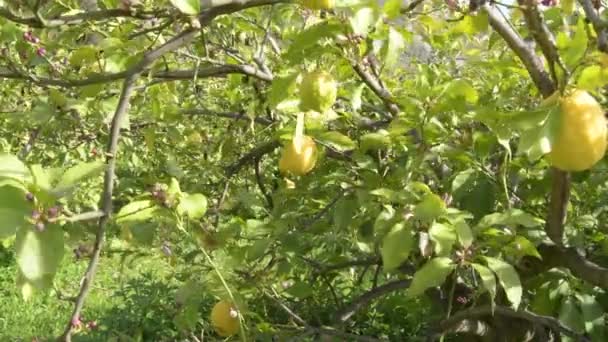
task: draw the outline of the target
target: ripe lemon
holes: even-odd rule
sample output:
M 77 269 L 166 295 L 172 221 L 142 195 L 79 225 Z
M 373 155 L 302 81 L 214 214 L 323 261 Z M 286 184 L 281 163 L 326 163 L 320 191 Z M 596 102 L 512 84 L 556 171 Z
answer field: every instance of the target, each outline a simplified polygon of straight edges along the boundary
M 326 9 L 330 9 L 334 8 L 335 4 L 335 0 L 303 0 L 302 3 L 303 6 L 309 9 L 316 10 Z
M 561 119 L 559 130 L 553 143 L 552 149 L 547 158 L 553 166 L 565 171 L 582 171 L 590 168 L 603 158 L 606 152 L 608 137 L 607 121 L 603 110 L 598 102 L 587 92 L 583 90 L 573 90 L 559 100 Z
M 238 312 L 234 306 L 230 303 L 224 300 L 220 300 L 222 301 L 217 302 L 213 308 L 211 314 L 211 322 L 216 332 L 219 336 L 226 337 L 233 335 L 237 333 L 239 329 L 239 323 Z
M 300 148 L 299 150 L 292 139 L 283 147 L 280 160 L 279 161 L 279 171 L 284 174 L 290 173 L 297 176 L 302 176 L 310 172 L 315 167 L 317 158 L 317 149 L 314 140 L 308 136 L 303 136 Z
M 299 90 L 300 100 L 300 109 L 303 111 L 315 111 L 320 113 L 324 113 L 332 107 L 337 98 L 337 83 L 331 75 L 323 71 L 313 71 L 304 75 L 301 82 Z

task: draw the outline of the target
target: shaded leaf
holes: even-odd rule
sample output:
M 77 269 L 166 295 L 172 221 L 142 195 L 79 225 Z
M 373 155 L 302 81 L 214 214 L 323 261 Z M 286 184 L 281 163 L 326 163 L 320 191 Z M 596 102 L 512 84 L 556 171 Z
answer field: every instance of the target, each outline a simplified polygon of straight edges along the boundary
M 143 221 L 151 219 L 156 215 L 160 208 L 156 204 L 153 200 L 143 200 L 139 201 L 135 201 L 128 204 L 121 208 L 116 216 L 116 223 L 125 223 L 132 222 Z
M 383 239 L 381 250 L 383 265 L 386 270 L 393 270 L 403 263 L 409 256 L 414 244 L 413 234 L 409 226 L 404 223 L 397 223 Z
M 491 257 L 483 257 L 487 263 L 488 267 L 495 273 L 510 302 L 511 302 L 513 308 L 517 310 L 520 304 L 523 292 L 523 291 L 519 276 L 513 267 L 513 266 L 499 259 Z
M 474 240 L 473 234 L 471 229 L 468 223 L 461 219 L 454 222 L 453 225 L 459 241 L 461 245 L 465 248 L 467 248 L 471 246 Z
M 407 293 L 411 297 L 422 295 L 428 288 L 439 286 L 444 283 L 445 279 L 452 271 L 456 266 L 449 257 L 438 257 L 428 261 L 414 274 L 412 282 Z
M 330 147 L 339 151 L 345 151 L 354 149 L 356 146 L 355 142 L 354 142 L 347 136 L 335 131 L 326 132 L 321 134 L 317 137 L 321 142 L 330 146 Z
M 488 292 L 490 297 L 493 304 L 496 294 L 496 278 L 494 273 L 490 269 L 483 265 L 475 263 L 470 264 L 480 276 L 482 283 L 484 287 Z

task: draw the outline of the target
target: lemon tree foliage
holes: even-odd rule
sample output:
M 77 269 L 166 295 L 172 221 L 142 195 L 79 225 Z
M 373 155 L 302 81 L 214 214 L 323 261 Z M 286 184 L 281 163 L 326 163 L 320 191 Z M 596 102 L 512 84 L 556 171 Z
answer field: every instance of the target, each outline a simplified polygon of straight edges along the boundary
M 441 337 L 522 340 L 525 338 L 605 341 L 608 305 L 607 162 L 608 129 L 606 120 L 608 48 L 605 5 L 598 1 L 519 1 L 513 4 L 471 1 L 266 0 L 212 1 L 182 0 L 0 1 L 0 240 L 10 250 L 15 292 L 26 301 L 38 296 L 53 300 L 68 290 L 76 305 L 65 313 L 65 329 L 51 332 L 62 341 L 89 334 L 104 341 L 190 339 L 204 331 L 206 338 L 240 340 L 419 340 Z M 87 295 L 105 288 L 94 277 L 98 265 L 117 249 L 123 255 L 151 259 L 162 273 L 154 281 L 167 287 L 164 310 L 171 318 L 170 337 L 151 330 L 82 327 L 80 319 L 87 314 Z M 56 280 L 62 266 L 83 250 L 90 251 L 85 274 L 73 279 L 74 287 Z M 4 336 L 0 339 L 22 339 L 27 336 Z

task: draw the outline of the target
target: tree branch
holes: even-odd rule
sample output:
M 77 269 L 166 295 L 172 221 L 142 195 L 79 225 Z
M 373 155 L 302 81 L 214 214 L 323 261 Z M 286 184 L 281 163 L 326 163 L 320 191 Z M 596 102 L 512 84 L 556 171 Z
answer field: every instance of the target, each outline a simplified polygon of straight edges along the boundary
M 391 114 L 395 115 L 399 113 L 400 109 L 393 99 L 392 96 L 388 90 L 382 86 L 380 82 L 376 79 L 368 72 L 366 71 L 361 63 L 353 63 L 352 68 L 367 86 L 371 89 L 374 94 L 380 98 Z
M 495 8 L 487 3 L 481 7 L 488 15 L 489 22 L 493 29 L 504 39 L 508 46 L 512 49 L 522 62 L 526 68 L 536 86 L 539 90 L 543 97 L 547 97 L 554 93 L 556 89 L 553 82 L 544 68 L 542 62 L 535 53 L 533 47 L 527 44 L 516 31 L 511 28 L 497 12 Z
M 226 65 L 211 66 L 195 70 L 181 70 L 152 72 L 142 71 L 143 76 L 153 75 L 153 82 L 164 81 L 189 80 L 196 78 L 221 77 L 230 74 L 241 74 L 253 77 L 268 82 L 272 81 L 272 76 L 250 65 L 246 65 L 226 64 Z M 129 70 L 108 74 L 100 74 L 81 79 L 65 79 L 41 77 L 5 70 L 0 70 L 0 78 L 28 80 L 39 85 L 67 87 L 81 87 L 90 85 L 114 82 L 125 78 L 133 71 Z
M 260 190 L 266 200 L 269 207 L 271 210 L 273 207 L 273 201 L 272 197 L 268 192 L 265 185 L 264 186 L 264 182 L 260 168 L 261 156 L 260 158 L 256 158 L 254 164 L 254 170 L 256 178 L 257 183 Z
M 100 21 L 125 17 L 135 19 L 145 20 L 150 19 L 168 17 L 174 14 L 166 10 L 152 11 L 133 11 L 121 9 L 116 9 L 89 11 L 71 15 L 60 16 L 56 18 L 49 19 L 45 19 L 44 22 L 40 20 L 35 16 L 27 17 L 20 17 L 14 14 L 7 8 L 0 7 L 0 16 L 17 23 L 36 28 L 53 27 L 57 27 L 67 25 L 74 25 L 92 21 Z
M 241 113 L 231 112 L 215 112 L 210 110 L 204 109 L 185 109 L 180 111 L 180 114 L 185 115 L 204 116 L 219 117 L 237 120 L 251 120 L 251 118 Z M 253 120 L 257 123 L 261 125 L 267 126 L 272 124 L 273 122 L 267 118 L 256 116 Z
M 594 29 L 598 36 L 598 49 L 603 52 L 608 53 L 608 21 L 602 20 L 599 14 L 595 9 L 593 5 L 591 0 L 579 0 L 580 5 L 582 6 L 586 16 L 592 24 Z
M 555 267 L 564 267 L 570 270 L 573 275 L 593 285 L 604 289 L 608 289 L 608 268 L 596 264 L 588 260 L 574 248 L 566 248 L 554 244 L 544 243 L 536 248 L 542 256 L 542 261 L 538 261 L 544 269 L 549 269 Z
M 343 309 L 336 314 L 336 320 L 341 323 L 348 321 L 356 312 L 369 305 L 370 303 L 378 298 L 383 296 L 388 293 L 403 289 L 408 288 L 410 284 L 410 280 L 397 280 L 382 285 L 371 290 L 365 293 L 356 299 Z
M 118 146 L 119 135 L 122 122 L 128 110 L 130 97 L 132 93 L 138 74 L 132 74 L 124 82 L 122 93 L 112 121 L 110 139 L 107 150 L 107 167 L 104 178 L 104 189 L 102 197 L 102 207 L 103 215 L 99 221 L 93 253 L 86 272 L 84 276 L 71 318 L 63 334 L 62 339 L 66 342 L 70 342 L 72 332 L 80 318 L 80 314 L 94 278 L 99 261 L 102 248 L 105 236 L 106 225 L 110 218 L 112 211 L 112 203 L 114 183 L 114 176 Z
M 499 315 L 528 321 L 532 323 L 542 325 L 568 336 L 575 338 L 579 341 L 589 341 L 583 335 L 579 334 L 563 324 L 557 319 L 553 317 L 539 315 L 528 311 L 522 310 L 516 311 L 508 307 L 496 306 L 493 308 L 489 305 L 485 305 L 483 306 L 475 307 L 457 312 L 451 317 L 439 323 L 439 331 L 434 335 L 436 337 L 453 327 L 462 321 L 468 319 L 472 319 L 490 315 Z
M 226 168 L 226 172 L 229 178 L 245 166 L 253 162 L 264 155 L 273 152 L 276 148 L 280 147 L 280 140 L 271 140 L 255 148 L 248 153 L 241 157 L 238 161 L 231 165 Z
M 282 308 L 294 321 L 302 326 L 304 326 L 306 330 L 311 331 L 317 334 L 329 336 L 333 336 L 343 338 L 349 341 L 355 341 L 372 342 L 385 341 L 376 338 L 365 336 L 353 334 L 337 330 L 321 327 L 315 327 L 310 325 L 303 319 L 283 303 L 274 297 L 279 295 L 273 290 L 275 293 L 275 296 L 271 295 L 266 291 L 264 291 L 264 294 Z
M 566 74 L 568 73 L 564 64 L 559 56 L 555 40 L 541 16 L 536 0 L 518 0 L 519 4 L 522 8 L 524 18 L 531 35 L 538 44 L 548 63 L 554 83 L 557 85 L 558 81 L 557 75 L 555 71 L 555 65 L 559 65 Z

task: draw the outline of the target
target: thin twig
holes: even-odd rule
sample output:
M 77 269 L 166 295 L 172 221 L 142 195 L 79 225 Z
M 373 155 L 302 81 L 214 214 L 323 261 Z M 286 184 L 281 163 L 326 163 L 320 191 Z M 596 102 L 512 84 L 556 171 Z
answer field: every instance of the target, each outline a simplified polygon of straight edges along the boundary
M 19 155 L 20 159 L 25 159 L 27 156 L 31 151 L 40 133 L 42 128 L 38 127 L 34 129 L 31 131 L 28 141 L 23 147 Z
M 269 194 L 264 183 L 263 177 L 261 172 L 260 170 L 260 166 L 261 156 L 260 158 L 256 158 L 254 164 L 254 170 L 258 186 L 261 192 L 265 198 L 267 202 L 269 208 L 271 209 L 274 207 L 273 202 L 272 196 Z
M 604 20 L 600 17 L 599 12 L 595 9 L 591 0 L 579 0 L 580 5 L 582 6 L 584 11 L 587 18 L 592 24 L 598 36 L 597 40 L 598 42 L 598 49 L 603 52 L 608 53 L 608 21 Z
M 379 97 L 392 115 L 397 115 L 400 111 L 399 107 L 392 97 L 390 93 L 386 88 L 382 87 L 381 83 L 370 74 L 365 69 L 361 63 L 353 63 L 352 66 L 353 69 L 365 84 L 371 89 L 374 94 Z

